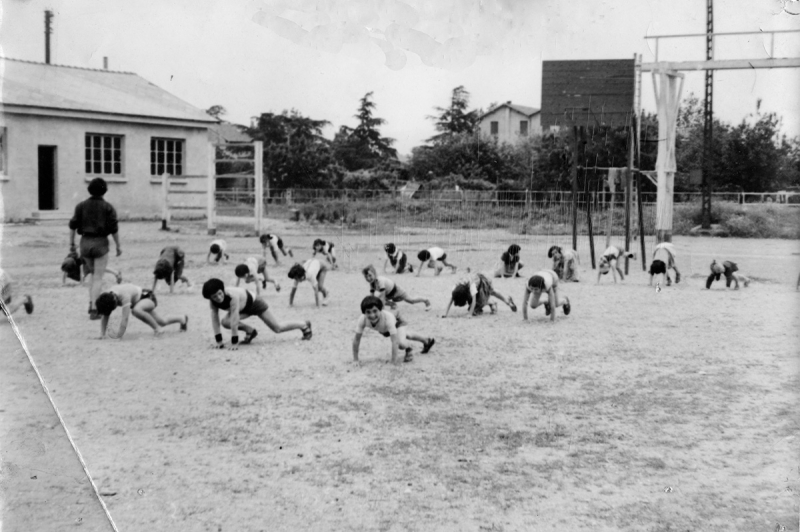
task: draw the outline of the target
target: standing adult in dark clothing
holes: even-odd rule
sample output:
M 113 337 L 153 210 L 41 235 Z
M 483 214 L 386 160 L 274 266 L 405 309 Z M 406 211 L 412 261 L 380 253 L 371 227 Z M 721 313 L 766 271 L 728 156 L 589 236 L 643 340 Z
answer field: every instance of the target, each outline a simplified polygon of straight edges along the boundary
M 122 251 L 119 243 L 117 214 L 113 206 L 102 198 L 107 190 L 107 183 L 101 178 L 95 178 L 89 183 L 88 190 L 91 196 L 77 205 L 73 216 L 69 223 L 70 232 L 70 249 L 75 250 L 75 238 L 76 232 L 81 235 L 80 246 L 80 253 L 81 257 L 93 272 L 89 289 L 90 307 L 89 305 L 90 320 L 101 319 L 94 305 L 102 290 L 102 281 L 108 261 L 109 245 L 108 235 L 112 236 L 115 242 L 117 256 L 121 255 Z

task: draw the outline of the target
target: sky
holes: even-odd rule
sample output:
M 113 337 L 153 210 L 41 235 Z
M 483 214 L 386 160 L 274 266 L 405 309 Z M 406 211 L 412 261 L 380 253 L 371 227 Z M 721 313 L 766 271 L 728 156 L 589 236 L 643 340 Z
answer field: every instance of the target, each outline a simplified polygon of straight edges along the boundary
M 541 72 L 542 60 L 629 59 L 640 53 L 645 64 L 654 61 L 654 42 L 646 36 L 705 33 L 706 1 L 697 0 L 208 0 L 0 0 L 0 54 L 12 58 L 44 62 L 44 9 L 51 9 L 55 14 L 51 47 L 52 63 L 100 69 L 106 56 L 111 70 L 134 72 L 200 109 L 220 104 L 227 109 L 226 120 L 244 125 L 260 113 L 295 109 L 303 115 L 332 123 L 324 132 L 330 139 L 342 124 L 354 127 L 359 99 L 372 91 L 376 116 L 386 120 L 381 134 L 394 139 L 397 150 L 405 156 L 436 133 L 430 115 L 448 105 L 454 88 L 463 85 L 470 94 L 470 107 L 488 110 L 490 105 L 507 101 L 539 109 L 541 102 Z M 800 137 L 800 69 L 716 71 L 713 109 L 720 120 L 735 124 L 752 119 L 759 99 L 762 112 L 776 112 L 783 118 L 783 132 Z M 800 0 L 717 0 L 714 13 L 714 32 L 800 30 Z M 715 52 L 718 59 L 765 59 L 773 46 L 768 35 L 719 36 Z M 684 61 L 705 59 L 703 37 L 662 40 L 658 53 L 661 60 Z M 774 57 L 800 57 L 800 33 L 774 35 Z M 690 72 L 686 73 L 683 94 L 703 95 L 704 73 Z M 642 105 L 645 111 L 656 112 L 651 74 L 643 74 Z

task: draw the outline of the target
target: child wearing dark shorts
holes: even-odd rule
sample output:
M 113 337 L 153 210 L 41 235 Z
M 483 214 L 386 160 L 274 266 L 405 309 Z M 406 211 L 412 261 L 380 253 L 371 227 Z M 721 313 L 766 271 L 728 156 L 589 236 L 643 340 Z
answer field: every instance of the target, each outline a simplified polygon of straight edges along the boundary
M 390 264 L 394 269 L 394 274 L 401 274 L 407 271 L 413 274 L 413 265 L 408 264 L 408 258 L 406 254 L 398 249 L 397 248 L 394 243 L 388 243 L 384 245 L 384 249 L 387 254 L 387 260 L 385 261 L 383 270 L 386 274 L 387 265 Z
M 180 324 L 180 331 L 185 332 L 188 327 L 188 315 L 162 318 L 156 310 L 157 302 L 155 294 L 151 291 L 132 284 L 127 283 L 113 286 L 99 296 L 95 304 L 97 311 L 101 317 L 101 340 L 106 336 L 110 316 L 117 307 L 122 307 L 122 319 L 118 330 L 114 332 L 108 331 L 109 338 L 121 339 L 126 330 L 129 317 L 131 313 L 138 319 L 151 327 L 155 335 L 159 335 L 163 332 L 161 328 L 171 324 Z
M 409 362 L 413 360 L 412 348 L 408 340 L 418 341 L 424 345 L 420 353 L 427 354 L 435 343 L 435 338 L 424 337 L 408 330 L 407 324 L 399 312 L 392 312 L 384 310 L 382 301 L 374 296 L 366 296 L 361 303 L 362 316 L 358 319 L 353 342 L 353 354 L 354 362 L 359 363 L 359 350 L 361 338 L 365 329 L 369 327 L 385 337 L 391 338 L 392 343 L 391 362 L 396 364 L 399 360 L 398 356 L 400 348 L 406 352 L 403 362 Z
M 191 287 L 191 282 L 183 275 L 183 271 L 185 262 L 185 253 L 177 246 L 168 246 L 161 251 L 160 256 L 155 266 L 152 290 L 154 292 L 159 279 L 164 280 L 168 284 L 171 294 L 177 281 L 181 281 Z
M 293 257 L 292 250 L 285 247 L 283 241 L 279 236 L 272 234 L 264 234 L 259 237 L 259 240 L 262 246 L 263 256 L 266 260 L 266 253 L 268 248 L 276 264 L 280 264 L 278 259 L 277 250 L 281 251 L 282 255 Z
M 489 305 L 492 314 L 496 313 L 497 309 L 496 303 L 491 302 L 490 298 L 494 297 L 505 303 L 513 312 L 517 312 L 517 308 L 511 297 L 507 297 L 495 290 L 490 279 L 485 275 L 481 273 L 473 273 L 460 282 L 453 288 L 450 301 L 447 306 L 446 313 L 441 317 L 446 318 L 452 305 L 460 307 L 465 306 L 469 307 L 468 317 L 482 314 L 484 306 Z

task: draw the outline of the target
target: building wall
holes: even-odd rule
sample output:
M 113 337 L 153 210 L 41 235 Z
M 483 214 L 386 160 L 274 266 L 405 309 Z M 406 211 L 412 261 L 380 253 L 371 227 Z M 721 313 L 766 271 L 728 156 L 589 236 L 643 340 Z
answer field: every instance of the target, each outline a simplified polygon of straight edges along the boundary
M 6 127 L 6 170 L 0 177 L 0 217 L 5 221 L 15 221 L 28 218 L 39 209 L 38 194 L 38 145 L 56 146 L 56 164 L 57 210 L 72 213 L 76 204 L 88 197 L 87 184 L 95 177 L 102 177 L 109 183 L 106 199 L 114 205 L 120 218 L 141 217 L 154 217 L 161 213 L 162 193 L 160 178 L 150 175 L 150 137 L 164 137 L 184 140 L 184 161 L 183 174 L 190 176 L 207 176 L 209 145 L 207 129 L 203 127 L 180 127 L 70 118 L 34 116 L 7 112 L 0 114 L 0 127 Z M 104 175 L 85 172 L 85 133 L 122 135 L 122 173 L 118 175 Z M 191 188 L 205 183 L 205 179 L 189 179 Z
M 514 143 L 525 137 L 520 137 L 520 121 L 524 120 L 528 120 L 529 124 L 528 129 L 528 136 L 541 134 L 540 121 L 540 113 L 536 113 L 531 118 L 506 106 L 502 106 L 484 117 L 481 121 L 480 126 L 481 135 L 491 136 L 491 122 L 498 121 L 498 132 L 497 137 L 499 142 Z

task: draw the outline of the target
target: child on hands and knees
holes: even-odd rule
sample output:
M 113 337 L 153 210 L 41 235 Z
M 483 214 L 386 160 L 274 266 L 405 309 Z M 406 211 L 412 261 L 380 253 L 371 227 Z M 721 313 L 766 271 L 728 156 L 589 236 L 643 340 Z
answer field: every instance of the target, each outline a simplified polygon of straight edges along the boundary
M 555 271 L 560 279 L 566 281 L 579 282 L 578 266 L 580 263 L 578 252 L 572 248 L 565 251 L 559 246 L 553 245 L 548 251 L 548 258 L 552 258 L 553 262 L 552 270 Z
M 265 260 L 266 258 L 267 249 L 269 249 L 276 264 L 280 264 L 277 253 L 278 250 L 285 256 L 293 257 L 292 250 L 284 246 L 284 243 L 282 239 L 276 235 L 272 234 L 265 234 L 258 237 L 262 246 L 263 256 Z
M 337 269 L 337 266 L 334 248 L 334 243 L 330 242 L 320 239 L 316 239 L 312 246 L 313 252 L 312 256 L 316 256 L 317 252 L 323 255 L 331 265 L 332 269 Z
M 155 292 L 156 287 L 158 280 L 164 280 L 169 286 L 170 293 L 172 293 L 177 282 L 181 281 L 189 287 L 193 284 L 183 275 L 184 261 L 185 254 L 178 246 L 168 246 L 162 250 L 154 270 L 154 279 L 152 288 L 152 292 Z
M 289 304 L 292 306 L 298 285 L 303 281 L 307 281 L 311 284 L 314 291 L 315 303 L 318 308 L 320 306 L 319 293 L 322 293 L 323 297 L 322 305 L 326 306 L 328 302 L 329 291 L 325 288 L 324 283 L 328 268 L 317 259 L 308 259 L 303 265 L 298 263 L 294 264 L 290 269 L 287 276 L 295 281 L 290 294 Z
M 710 266 L 711 273 L 707 279 L 706 284 L 706 289 L 710 289 L 711 285 L 714 281 L 720 280 L 720 276 L 724 274 L 726 281 L 726 288 L 729 288 L 732 282 L 735 284 L 734 290 L 738 290 L 740 282 L 746 287 L 749 286 L 750 280 L 748 277 L 738 272 L 738 266 L 736 263 L 729 261 L 724 261 L 720 264 L 715 260 L 713 260 Z
M 653 255 L 653 259 L 649 271 L 650 278 L 649 285 L 652 286 L 654 277 L 658 275 L 663 275 L 666 286 L 671 286 L 671 280 L 669 276 L 668 270 L 673 269 L 675 273 L 675 283 L 680 283 L 680 273 L 675 264 L 675 253 L 673 244 L 669 242 L 663 242 L 656 245 Z
M 226 248 L 227 246 L 225 241 L 221 239 L 216 240 L 212 241 L 207 256 L 207 263 L 211 262 L 212 257 L 214 258 L 214 262 L 219 263 L 220 261 L 224 264 L 230 256 L 226 252 Z
M 266 258 L 249 257 L 244 263 L 236 266 L 235 270 L 235 274 L 237 278 L 236 284 L 237 288 L 242 280 L 246 283 L 255 283 L 256 287 L 256 295 L 260 295 L 261 288 L 266 289 L 267 283 L 272 283 L 276 291 L 280 292 L 280 286 L 276 280 L 269 277 L 266 267 Z
M 490 297 L 494 297 L 505 303 L 513 312 L 517 312 L 517 308 L 510 296 L 506 297 L 494 289 L 492 283 L 486 275 L 479 273 L 474 273 L 465 278 L 454 287 L 445 314 L 441 317 L 446 318 L 452 305 L 459 307 L 468 305 L 469 309 L 468 314 L 468 318 L 477 315 L 482 314 L 484 306 L 489 305 L 492 314 L 496 313 L 497 309 L 496 303 L 490 301 Z
M 404 252 L 397 249 L 394 243 L 388 243 L 384 245 L 384 249 L 387 254 L 387 258 L 384 264 L 383 270 L 385 274 L 389 263 L 393 268 L 395 274 L 401 274 L 407 271 L 413 274 L 413 266 L 408 263 L 408 257 Z
M 410 296 L 393 281 L 386 277 L 378 276 L 375 267 L 370 265 L 361 270 L 365 280 L 369 283 L 371 295 L 377 295 L 389 307 L 394 308 L 397 302 L 405 301 L 410 304 L 424 303 L 426 307 L 426 311 L 431 309 L 430 300 L 423 298 L 415 298 Z
M 494 277 L 498 278 L 499 277 L 520 277 L 519 270 L 523 268 L 524 265 L 520 262 L 520 255 L 521 247 L 513 243 L 501 256 L 502 263 L 494 273 Z
M 435 269 L 437 277 L 442 271 L 444 266 L 450 267 L 454 273 L 458 269 L 455 265 L 447 263 L 447 256 L 443 249 L 438 247 L 434 247 L 420 251 L 417 256 L 420 261 L 420 266 L 416 274 L 417 278 L 423 270 L 426 263 L 427 263 L 428 267 Z
M 555 321 L 555 308 L 562 306 L 565 315 L 569 315 L 571 307 L 568 297 L 560 298 L 558 292 L 558 284 L 559 280 L 555 271 L 551 270 L 542 270 L 535 273 L 527 282 L 523 305 L 523 319 L 528 321 L 528 302 L 530 298 L 530 308 L 534 309 L 541 305 L 544 305 L 546 315 L 551 316 L 551 321 Z M 546 301 L 541 301 L 542 294 L 546 295 Z
M 312 336 L 311 322 L 307 320 L 303 322 L 291 322 L 281 323 L 272 315 L 266 302 L 260 297 L 255 296 L 246 289 L 237 287 L 226 287 L 220 279 L 212 278 L 204 283 L 202 293 L 204 298 L 209 300 L 211 313 L 212 328 L 215 334 L 216 348 L 224 348 L 220 325 L 231 330 L 231 343 L 230 350 L 237 350 L 239 342 L 238 332 L 240 329 L 245 332 L 245 337 L 240 344 L 244 345 L 249 344 L 257 335 L 257 329 L 242 322 L 252 316 L 256 316 L 270 328 L 274 333 L 282 333 L 294 330 L 301 330 L 303 340 L 310 340 Z M 219 310 L 227 311 L 227 315 L 220 321 Z
M 611 271 L 616 285 L 617 281 L 616 274 L 619 272 L 620 280 L 624 280 L 624 274 L 619 263 L 622 258 L 636 259 L 635 253 L 621 250 L 615 246 L 609 246 L 604 252 L 599 261 L 597 284 L 599 284 L 601 276 Z
M 358 321 L 353 342 L 353 356 L 355 363 L 359 362 L 359 351 L 360 343 L 364 330 L 368 327 L 391 339 L 392 344 L 391 359 L 392 364 L 399 362 L 398 355 L 400 349 L 405 350 L 404 362 L 409 362 L 413 360 L 413 355 L 409 340 L 417 341 L 423 344 L 422 353 L 428 353 L 434 344 L 436 339 L 423 337 L 408 330 L 407 325 L 399 313 L 393 313 L 383 308 L 383 302 L 375 296 L 366 296 L 361 303 L 362 315 Z
M 3 315 L 10 316 L 23 305 L 27 314 L 32 314 L 34 307 L 32 297 L 26 294 L 21 298 L 14 297 L 14 291 L 13 280 L 10 275 L 6 273 L 3 269 L 0 269 L 0 298 L 2 298 L 3 305 L 0 305 Z
M 118 331 L 108 331 L 108 336 L 117 339 L 121 339 L 126 331 L 129 317 L 131 313 L 138 319 L 151 327 L 157 336 L 163 333 L 161 328 L 171 324 L 180 324 L 180 331 L 185 332 L 188 327 L 188 315 L 180 316 L 171 316 L 163 318 L 156 312 L 157 301 L 154 292 L 128 283 L 116 285 L 102 293 L 96 301 L 95 306 L 101 317 L 101 340 L 106 336 L 110 314 L 118 307 L 122 307 L 122 316 Z

